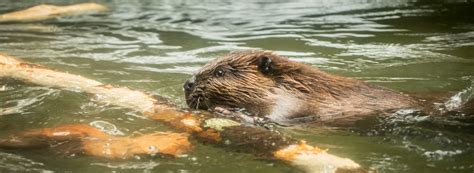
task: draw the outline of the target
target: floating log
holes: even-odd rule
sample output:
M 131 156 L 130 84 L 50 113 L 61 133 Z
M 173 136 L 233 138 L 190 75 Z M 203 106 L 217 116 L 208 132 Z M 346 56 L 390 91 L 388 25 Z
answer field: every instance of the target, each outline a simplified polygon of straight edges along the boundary
M 30 8 L 0 15 L 0 22 L 30 22 L 39 21 L 56 18 L 58 17 L 79 15 L 91 13 L 97 13 L 104 12 L 108 10 L 105 6 L 95 3 L 83 3 L 79 4 L 65 6 L 47 5 L 46 4 L 38 5 Z
M 265 129 L 244 125 L 239 122 L 217 116 L 209 112 L 201 111 L 183 111 L 170 104 L 166 104 L 166 100 L 160 100 L 144 92 L 133 90 L 123 87 L 115 87 L 111 85 L 105 85 L 100 82 L 80 76 L 57 71 L 41 66 L 21 61 L 13 57 L 4 54 L 0 54 L 0 77 L 11 77 L 35 84 L 72 90 L 77 90 L 92 94 L 98 95 L 98 101 L 123 107 L 135 110 L 150 118 L 164 123 L 180 131 L 188 133 L 197 140 L 206 143 L 236 151 L 244 152 L 273 159 L 279 160 L 309 172 L 366 172 L 359 165 L 350 159 L 338 157 L 330 154 L 326 151 L 310 145 L 304 141 L 291 138 Z
M 141 155 L 166 155 L 177 156 L 191 150 L 191 144 L 188 140 L 188 134 L 182 133 L 160 132 L 142 135 L 134 137 L 120 137 L 112 136 L 101 131 L 86 124 L 68 124 L 52 128 L 32 129 L 12 134 L 5 139 L 0 139 L 0 147 L 10 149 L 52 148 L 59 150 L 70 155 L 77 155 L 82 154 L 113 159 L 126 159 Z

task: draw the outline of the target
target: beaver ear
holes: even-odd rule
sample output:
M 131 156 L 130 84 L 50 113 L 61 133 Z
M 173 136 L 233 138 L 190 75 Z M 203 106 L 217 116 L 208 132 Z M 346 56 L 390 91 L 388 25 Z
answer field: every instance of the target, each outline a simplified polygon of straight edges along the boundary
M 269 74 L 272 70 L 272 61 L 269 57 L 265 56 L 261 57 L 260 57 L 258 61 L 258 69 L 261 73 L 265 74 Z

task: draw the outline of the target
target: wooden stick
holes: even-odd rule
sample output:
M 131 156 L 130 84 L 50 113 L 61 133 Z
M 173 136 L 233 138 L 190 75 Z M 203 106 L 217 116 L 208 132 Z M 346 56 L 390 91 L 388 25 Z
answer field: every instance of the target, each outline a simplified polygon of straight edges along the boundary
M 79 90 L 87 93 L 99 95 L 99 101 L 132 109 L 141 112 L 146 116 L 150 118 L 164 123 L 178 130 L 185 131 L 200 141 L 208 143 L 238 151 L 245 152 L 280 160 L 300 168 L 308 172 L 356 172 L 364 171 L 359 165 L 350 159 L 342 158 L 332 155 L 316 147 L 306 144 L 306 142 L 297 140 L 272 132 L 268 130 L 244 125 L 238 122 L 216 116 L 211 113 L 203 111 L 195 112 L 188 112 L 182 111 L 171 105 L 166 104 L 143 92 L 132 90 L 127 88 L 105 85 L 97 81 L 89 79 L 76 75 L 55 71 L 44 67 L 23 62 L 13 57 L 5 55 L 0 55 L 0 76 L 11 77 L 36 84 L 67 89 Z
M 0 15 L 0 22 L 27 22 L 40 21 L 60 17 L 64 16 L 68 16 L 79 15 L 87 13 L 96 13 L 103 12 L 109 10 L 104 6 L 99 4 L 93 3 L 82 3 L 78 4 L 66 6 L 44 5 L 39 5 L 23 10 L 4 14 Z

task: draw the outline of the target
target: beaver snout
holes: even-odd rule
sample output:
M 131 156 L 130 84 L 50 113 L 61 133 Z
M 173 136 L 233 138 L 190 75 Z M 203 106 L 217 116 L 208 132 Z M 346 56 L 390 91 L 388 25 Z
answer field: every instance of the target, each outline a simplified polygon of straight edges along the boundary
M 207 109 L 207 107 L 203 104 L 202 103 L 204 100 L 203 94 L 203 90 L 199 88 L 196 88 L 196 83 L 194 75 L 191 79 L 186 80 L 185 84 L 183 86 L 185 94 L 186 99 L 186 103 L 187 103 L 189 107 L 197 109 Z
M 194 89 L 195 82 L 192 80 L 186 80 L 186 81 L 183 87 L 185 91 L 186 95 L 188 95 L 191 91 L 192 93 L 193 87 Z
M 189 105 L 187 106 L 194 107 L 195 101 L 194 97 L 192 96 L 190 96 L 193 92 L 195 84 L 195 82 L 191 80 L 186 80 L 183 86 L 186 99 L 186 103 Z

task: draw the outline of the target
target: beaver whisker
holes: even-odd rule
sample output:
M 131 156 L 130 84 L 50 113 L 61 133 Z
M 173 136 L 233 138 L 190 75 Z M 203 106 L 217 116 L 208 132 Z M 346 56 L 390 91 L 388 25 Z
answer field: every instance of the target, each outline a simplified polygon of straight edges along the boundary
M 193 92 L 196 93 L 201 93 L 204 91 L 200 88 L 196 87 Z
M 195 109 L 199 109 L 199 106 L 201 97 L 199 96 L 198 95 L 197 102 Z
M 209 101 L 205 101 L 204 104 L 207 106 L 205 107 L 209 109 L 211 107 L 209 105 Z M 207 100 L 206 97 L 205 99 L 203 95 L 203 100 Z

